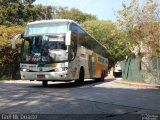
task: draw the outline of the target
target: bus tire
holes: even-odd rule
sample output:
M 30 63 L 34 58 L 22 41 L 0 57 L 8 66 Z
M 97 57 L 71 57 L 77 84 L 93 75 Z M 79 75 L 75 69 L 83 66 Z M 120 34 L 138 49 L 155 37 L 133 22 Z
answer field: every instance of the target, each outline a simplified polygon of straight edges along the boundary
M 84 80 L 84 70 L 85 69 L 81 68 L 79 74 L 79 79 L 74 81 L 76 82 L 75 83 L 79 85 L 83 84 Z
M 101 81 L 103 82 L 105 78 L 105 71 L 106 70 L 102 71 L 101 76 Z
M 45 86 L 49 85 L 48 84 L 48 81 L 42 81 L 42 85 Z
M 105 77 L 105 70 L 104 72 L 102 69 L 101 76 L 100 78 L 95 78 L 95 81 L 99 82 L 103 82 Z

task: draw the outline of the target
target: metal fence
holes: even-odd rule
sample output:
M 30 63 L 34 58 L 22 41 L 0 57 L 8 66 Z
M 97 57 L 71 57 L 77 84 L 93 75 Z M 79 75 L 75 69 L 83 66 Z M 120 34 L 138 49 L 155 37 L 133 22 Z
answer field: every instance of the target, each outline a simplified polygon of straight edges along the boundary
M 0 80 L 13 80 L 20 79 L 19 64 L 3 64 L 5 65 L 0 64 Z
M 156 84 L 160 84 L 160 58 L 153 58 L 151 59 L 147 58 L 143 57 L 145 58 L 129 58 L 123 61 L 122 64 L 122 76 L 124 80 L 134 81 L 138 82 L 151 83 Z

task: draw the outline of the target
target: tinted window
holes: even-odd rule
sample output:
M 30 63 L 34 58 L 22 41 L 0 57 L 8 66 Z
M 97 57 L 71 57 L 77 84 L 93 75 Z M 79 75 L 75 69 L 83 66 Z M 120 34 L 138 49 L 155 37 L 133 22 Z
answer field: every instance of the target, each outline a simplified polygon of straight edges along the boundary
M 79 39 L 79 44 L 87 48 L 88 49 L 92 50 L 98 54 L 104 57 L 107 57 L 107 52 L 105 48 L 98 42 L 87 33 L 82 29 L 83 28 L 78 27 Z
M 71 36 L 71 43 L 69 55 L 70 56 L 70 60 L 73 60 L 75 57 L 77 52 L 77 48 L 78 34 L 78 26 L 75 24 L 71 24 L 70 30 L 72 31 Z
M 71 31 L 77 33 L 78 29 L 78 26 L 75 24 L 71 24 Z

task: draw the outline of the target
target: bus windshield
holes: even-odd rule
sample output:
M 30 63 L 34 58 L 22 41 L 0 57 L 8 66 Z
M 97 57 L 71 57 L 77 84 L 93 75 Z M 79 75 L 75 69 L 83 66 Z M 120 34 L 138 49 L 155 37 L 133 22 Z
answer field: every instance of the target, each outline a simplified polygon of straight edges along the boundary
M 68 29 L 68 23 L 63 22 L 65 23 L 50 22 L 48 23 L 44 23 L 30 24 L 26 27 L 25 31 L 24 36 L 41 35 L 47 34 L 58 33 L 66 33 Z
M 68 50 L 66 45 L 65 44 L 65 40 L 64 36 L 34 36 L 30 37 L 25 37 L 22 46 L 22 59 L 21 59 L 23 63 L 40 63 L 38 62 L 46 63 L 50 64 L 48 63 L 58 62 L 67 61 L 68 59 Z

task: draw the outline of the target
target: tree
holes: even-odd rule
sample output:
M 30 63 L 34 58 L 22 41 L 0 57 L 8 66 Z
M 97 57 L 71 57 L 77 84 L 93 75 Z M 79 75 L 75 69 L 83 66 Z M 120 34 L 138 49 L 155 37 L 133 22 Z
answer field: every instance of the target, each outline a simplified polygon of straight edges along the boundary
M 9 79 L 17 78 L 16 72 L 19 72 L 20 55 L 20 47 L 21 49 L 20 45 L 21 41 L 20 40 L 17 48 L 17 49 L 12 50 L 11 44 L 13 36 L 14 36 L 19 33 L 22 33 L 24 29 L 24 27 L 18 26 L 7 27 L 5 26 L 0 26 L 0 79 L 7 79 L 11 78 Z
M 23 12 L 26 11 L 26 8 L 27 10 L 29 6 L 31 10 L 34 7 L 30 5 L 36 0 L 23 0 L 23 3 L 22 0 L 1 0 L 0 3 L 0 16 L 1 18 L 0 23 L 1 25 L 5 25 L 9 26 L 15 24 L 23 24 L 24 21 L 25 23 L 24 19 L 26 16 L 27 18 L 28 14 L 29 13 L 24 14 L 27 15 L 27 17 L 26 15 L 25 17 Z
M 16 34 L 19 34 L 23 32 L 24 31 L 24 27 L 16 26 L 8 27 L 4 26 L 0 26 L 0 64 L 4 65 L 5 64 L 16 64 L 18 62 L 17 57 L 19 52 L 20 54 L 20 46 L 16 49 L 14 50 L 13 51 L 11 47 L 12 39 Z
M 52 6 L 45 6 L 39 5 L 35 5 L 31 13 L 33 13 L 32 17 L 34 17 L 34 19 L 30 19 L 33 21 L 38 20 L 47 20 L 57 18 L 57 11 L 58 11 L 56 7 Z
M 54 7 L 48 6 L 36 5 L 32 5 L 35 0 L 1 0 L 0 3 L 0 18 L 1 16 L 0 23 L 1 25 L 5 25 L 9 26 L 14 25 L 22 25 L 28 22 L 39 20 L 46 19 L 52 19 Z
M 129 52 L 129 51 L 126 46 L 127 44 L 125 38 L 125 33 L 123 31 L 116 27 L 116 26 L 113 22 L 109 21 L 87 21 L 81 24 L 86 30 L 87 31 L 107 48 L 109 55 L 109 67 L 114 66 L 114 64 L 118 61 L 120 61 L 124 59 L 125 57 Z
M 160 14 L 160 4 L 155 0 L 147 0 L 142 3 L 141 3 L 137 0 L 132 0 L 130 4 L 128 6 L 124 3 L 122 3 L 123 9 L 119 11 L 117 16 L 118 18 L 117 22 L 120 28 L 121 27 L 127 34 L 128 38 L 130 38 L 130 46 L 128 46 L 131 51 L 134 51 L 134 47 L 135 49 L 138 45 L 138 49 L 135 51 L 138 52 L 140 54 L 150 54 L 150 56 L 160 56 Z
M 25 5 L 29 5 L 30 6 L 37 0 L 21 0 L 19 1 L 23 1 L 24 6 Z
M 82 23 L 89 20 L 97 20 L 97 17 L 93 15 L 81 12 L 80 10 L 74 8 L 70 9 L 66 8 L 61 8 L 61 6 L 58 10 L 58 14 L 57 12 L 58 16 L 58 18 L 69 19 L 75 20 L 76 21 L 80 23 Z
M 97 20 L 96 16 L 90 14 L 84 13 L 77 9 L 72 8 L 72 9 L 65 8 L 61 7 L 48 6 L 36 5 L 32 5 L 32 3 L 36 0 L 1 0 L 0 3 L 0 18 L 1 16 L 0 23 L 1 25 L 5 25 L 9 26 L 14 25 L 22 25 L 28 22 L 39 20 L 45 20 L 58 18 L 65 19 L 72 19 L 81 23 L 87 20 Z

